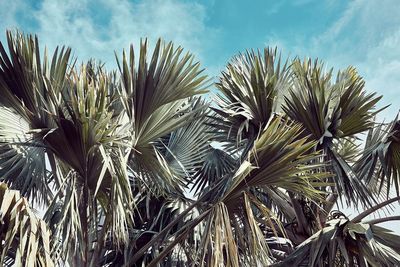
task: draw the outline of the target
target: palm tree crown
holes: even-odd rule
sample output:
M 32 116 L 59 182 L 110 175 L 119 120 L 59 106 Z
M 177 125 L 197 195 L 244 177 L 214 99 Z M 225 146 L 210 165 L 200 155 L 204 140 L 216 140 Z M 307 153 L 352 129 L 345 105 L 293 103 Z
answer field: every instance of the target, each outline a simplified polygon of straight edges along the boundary
M 233 58 L 221 74 L 210 98 L 207 90 L 213 85 L 191 54 L 172 44 L 158 40 L 151 54 L 146 40 L 142 41 L 137 55 L 132 45 L 122 56 L 116 55 L 118 71 L 107 71 L 104 66 L 92 60 L 79 66 L 71 57 L 71 48 L 57 48 L 50 57 L 45 48 L 43 55 L 36 36 L 7 32 L 8 51 L 0 42 L 0 261 L 5 266 L 52 266 L 68 264 L 76 266 L 400 266 L 400 237 L 376 224 L 391 220 L 399 220 L 400 215 L 367 220 L 368 215 L 399 200 L 400 154 L 400 126 L 397 116 L 392 123 L 377 123 L 374 118 L 381 110 L 376 107 L 381 97 L 364 89 L 364 80 L 352 66 L 335 75 L 318 60 L 282 60 L 276 49 L 265 48 L 261 51 L 248 51 Z M 352 219 L 332 208 L 338 203 L 362 207 L 364 211 Z M 39 216 L 32 207 L 44 209 L 44 216 Z

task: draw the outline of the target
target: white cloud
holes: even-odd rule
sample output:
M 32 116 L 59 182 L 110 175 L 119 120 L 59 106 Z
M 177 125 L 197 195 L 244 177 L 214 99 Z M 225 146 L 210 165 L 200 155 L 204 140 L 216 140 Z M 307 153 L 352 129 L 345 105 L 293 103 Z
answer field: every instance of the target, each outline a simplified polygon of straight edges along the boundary
M 159 0 L 153 1 L 146 1 L 136 4 L 132 4 L 128 2 L 110 1 L 108 3 L 113 15 L 111 19 L 110 30 L 112 37 L 111 42 L 118 44 L 118 49 L 125 47 L 134 39 L 138 40 L 139 37 L 147 37 L 154 41 L 156 39 L 161 37 L 167 40 L 173 40 L 175 44 L 181 44 L 184 48 L 189 49 L 200 56 L 204 52 L 203 48 L 208 44 L 203 43 L 203 40 L 209 40 L 213 38 L 214 30 L 205 26 L 206 12 L 205 7 L 197 3 L 188 3 L 171 0 L 164 1 Z
M 17 0 L 13 1 L 1 1 L 0 4 L 0 28 L 2 32 L 0 32 L 0 40 L 2 41 L 4 40 L 5 32 L 6 29 L 16 29 L 19 25 L 16 15 L 19 9 L 22 8 L 26 7 L 26 3 L 25 3 L 21 0 Z
M 297 7 L 297 8 L 309 5 L 313 3 L 314 2 L 318 2 L 315 0 L 291 0 L 289 1 L 285 0 L 281 0 L 279 1 L 271 1 L 265 2 L 268 9 L 267 14 L 269 15 L 273 15 L 278 13 L 282 11 L 282 9 L 286 8 L 289 6 L 293 7 Z M 330 1 L 332 0 L 328 0 Z
M 400 108 L 400 24 L 398 30 L 383 38 L 374 48 L 367 51 L 365 59 L 360 65 L 360 68 L 363 68 L 366 77 L 367 87 L 377 91 L 384 96 L 382 101 L 386 104 L 393 104 L 382 114 L 388 119 L 393 119 L 399 110 Z
M 108 67 L 115 67 L 114 51 L 121 52 L 123 48 L 127 49 L 132 42 L 137 48 L 141 37 L 148 37 L 150 42 L 154 44 L 157 38 L 161 37 L 168 41 L 172 41 L 177 45 L 181 45 L 195 54 L 196 58 L 200 60 L 204 57 L 203 53 L 206 46 L 202 40 L 212 40 L 216 30 L 205 27 L 206 11 L 202 4 L 183 2 L 176 0 L 155 0 L 135 2 L 114 0 L 104 0 L 100 1 L 86 0 L 79 1 L 69 0 L 43 0 L 38 8 L 34 11 L 29 7 L 22 5 L 19 0 L 15 2 L 5 1 L 0 4 L 0 14 L 4 23 L 0 22 L 1 29 L 9 28 L 22 27 L 17 18 L 18 12 L 25 11 L 29 16 L 33 16 L 37 25 L 34 33 L 38 34 L 41 44 L 53 49 L 58 45 L 70 45 L 79 61 L 86 60 L 92 57 L 106 62 Z M 93 14 L 100 7 L 107 14 L 100 14 L 101 23 L 94 20 Z
M 35 12 L 35 14 L 38 24 L 37 33 L 42 44 L 47 45 L 50 49 L 54 49 L 58 45 L 64 45 L 71 46 L 76 52 L 79 58 L 87 58 L 91 56 L 91 51 L 97 53 L 103 52 L 105 45 L 104 41 L 100 40 L 88 13 L 88 1 L 55 1 L 45 0 L 41 5 L 40 9 Z
M 352 8 L 353 12 L 347 15 L 353 17 L 342 25 L 342 32 L 351 33 L 353 31 L 355 36 L 352 41 L 348 41 L 347 47 L 342 47 L 343 57 L 348 56 L 350 60 L 354 57 L 354 63 L 365 77 L 366 81 L 366 87 L 372 91 L 376 91 L 383 96 L 383 104 L 392 104 L 392 106 L 382 113 L 381 118 L 385 117 L 388 120 L 394 118 L 400 107 L 400 74 L 400 18 L 399 13 L 400 9 L 396 0 L 391 1 L 356 1 L 361 3 L 356 8 Z M 338 34 L 338 38 L 343 35 Z
M 378 119 L 386 118 L 386 121 L 394 118 L 400 107 L 400 54 L 400 7 L 397 0 L 370 1 L 360 0 L 350 1 L 336 21 L 323 32 L 312 36 L 298 36 L 296 41 L 289 43 L 283 39 L 279 39 L 276 35 L 269 39 L 270 43 L 283 45 L 285 52 L 294 55 L 316 57 L 322 58 L 328 67 L 343 68 L 352 65 L 357 68 L 366 81 L 366 89 L 384 96 L 381 105 L 393 104 L 383 112 Z

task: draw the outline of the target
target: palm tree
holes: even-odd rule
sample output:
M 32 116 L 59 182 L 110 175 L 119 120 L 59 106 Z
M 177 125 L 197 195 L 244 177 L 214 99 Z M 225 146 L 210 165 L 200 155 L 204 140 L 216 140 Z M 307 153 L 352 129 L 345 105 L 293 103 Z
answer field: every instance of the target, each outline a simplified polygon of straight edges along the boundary
M 326 71 L 320 61 L 282 60 L 276 49 L 267 48 L 262 51 L 249 51 L 234 57 L 221 74 L 211 96 L 207 89 L 213 85 L 190 53 L 184 53 L 182 48 L 159 40 L 149 56 L 147 40 L 141 42 L 137 57 L 132 46 L 117 59 L 118 71 L 107 71 L 103 65 L 92 60 L 78 67 L 69 48 L 57 48 L 51 57 L 45 48 L 42 56 L 37 36 L 7 32 L 8 52 L 0 45 L 0 263 L 7 266 L 54 266 L 67 264 L 71 266 L 393 266 L 400 265 L 400 237 L 376 224 L 398 219 L 400 215 L 368 220 L 367 216 L 400 200 L 399 186 L 400 156 L 400 122 L 396 119 L 388 124 L 374 122 L 380 97 L 365 91 L 363 80 L 352 66 L 338 73 L 334 80 L 332 71 Z M 333 209 L 336 205 L 361 207 L 363 212 L 353 218 Z

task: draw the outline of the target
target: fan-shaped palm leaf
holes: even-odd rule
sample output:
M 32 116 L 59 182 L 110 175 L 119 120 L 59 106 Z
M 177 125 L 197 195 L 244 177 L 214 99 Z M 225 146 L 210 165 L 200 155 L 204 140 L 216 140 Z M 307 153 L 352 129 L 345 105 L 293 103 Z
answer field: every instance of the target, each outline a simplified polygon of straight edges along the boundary
M 368 214 L 383 206 L 383 204 L 372 208 L 350 221 L 349 219 L 341 217 L 334 218 L 327 222 L 325 227 L 298 246 L 296 250 L 282 262 L 271 266 L 357 266 L 396 266 L 400 264 L 400 255 L 398 252 L 400 248 L 400 237 L 396 235 L 391 231 L 374 224 L 385 221 L 358 222 Z M 389 202 L 383 203 L 388 204 Z
M 183 49 L 179 47 L 175 49 L 172 43 L 164 44 L 160 39 L 156 44 L 150 63 L 147 62 L 147 40 L 141 43 L 138 67 L 136 67 L 134 50 L 131 45 L 129 59 L 123 52 L 122 65 L 119 65 L 122 78 L 121 89 L 122 100 L 131 123 L 134 137 L 133 151 L 131 157 L 135 171 L 133 175 L 147 178 L 147 188 L 157 188 L 161 191 L 166 190 L 172 192 L 180 192 L 180 187 L 185 184 L 179 178 L 179 173 L 174 175 L 173 170 L 168 168 L 167 162 L 163 156 L 153 145 L 158 139 L 190 123 L 202 107 L 191 108 L 191 104 L 186 101 L 189 97 L 206 92 L 206 76 L 199 76 L 203 72 L 199 68 L 199 63 L 194 63 L 192 55 L 188 53 L 181 57 Z M 155 180 L 159 183 L 151 182 Z
M 219 109 L 213 109 L 222 118 L 217 121 L 220 132 L 218 141 L 227 142 L 236 147 L 242 143 L 242 139 L 248 142 L 246 153 L 259 133 L 267 124 L 273 113 L 277 111 L 278 95 L 285 91 L 288 85 L 288 71 L 287 62 L 281 64 L 281 60 L 277 53 L 276 49 L 265 48 L 263 53 L 253 51 L 238 55 L 228 64 L 226 69 L 222 74 L 219 83 L 216 84 L 223 96 L 218 96 Z
M 297 59 L 293 64 L 293 87 L 290 92 L 290 97 L 285 98 L 284 112 L 293 120 L 302 124 L 305 130 L 304 134 L 308 134 L 315 140 L 319 142 L 318 147 L 324 150 L 328 161 L 332 161 L 332 172 L 336 174 L 334 177 L 335 187 L 333 190 L 338 192 L 339 197 L 344 196 L 348 202 L 360 202 L 365 205 L 371 205 L 372 195 L 351 167 L 335 149 L 334 139 L 349 137 L 369 129 L 373 126 L 373 116 L 379 111 L 374 111 L 375 105 L 381 98 L 366 94 L 363 88 L 364 82 L 358 75 L 353 68 L 348 68 L 343 72 L 339 72 L 336 83 L 332 83 L 331 79 L 332 75 L 332 71 L 325 73 L 323 70 L 323 65 L 316 61 L 313 63 L 309 60 L 302 63 Z M 352 121 L 363 118 L 356 123 Z M 354 128 L 350 127 L 354 124 Z
M 400 124 L 396 116 L 395 120 L 386 126 L 382 124 L 369 131 L 364 150 L 362 155 L 355 164 L 355 169 L 372 188 L 378 186 L 379 191 L 386 187 L 387 193 L 386 195 L 389 196 L 393 184 L 397 194 L 400 195 L 399 183 L 400 175 Z
M 0 178 L 9 183 L 14 188 L 20 189 L 22 194 L 35 200 L 48 202 L 51 192 L 48 185 L 50 181 L 44 165 L 45 161 L 45 146 L 40 134 L 37 133 L 44 129 L 52 128 L 54 123 L 46 110 L 50 105 L 46 89 L 47 83 L 53 83 L 57 89 L 62 88 L 66 75 L 67 66 L 71 49 L 62 49 L 59 55 L 57 48 L 54 54 L 50 66 L 47 61 L 47 55 L 45 51 L 45 61 L 41 61 L 37 37 L 29 36 L 25 37 L 20 33 L 13 34 L 7 31 L 7 38 L 9 49 L 9 54 L 5 50 L 2 43 L 0 46 L 0 117 L 0 150 L 2 162 Z M 51 178 L 55 179 L 56 184 L 60 183 L 54 174 Z

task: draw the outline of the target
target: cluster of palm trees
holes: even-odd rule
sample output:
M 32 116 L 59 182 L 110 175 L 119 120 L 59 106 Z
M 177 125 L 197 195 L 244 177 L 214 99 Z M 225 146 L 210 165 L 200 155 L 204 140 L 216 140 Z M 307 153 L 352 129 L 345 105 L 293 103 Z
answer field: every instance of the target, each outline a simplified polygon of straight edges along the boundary
M 146 40 L 141 42 L 137 55 L 132 47 L 117 58 L 118 71 L 107 71 L 103 65 L 92 60 L 79 66 L 71 57 L 69 48 L 56 49 L 52 55 L 40 50 L 37 37 L 16 32 L 7 32 L 8 50 L 0 43 L 0 264 L 22 266 L 319 266 L 400 266 L 400 237 L 377 224 L 392 220 L 400 220 L 399 216 L 388 216 L 369 220 L 367 216 L 400 200 L 400 122 L 396 117 L 392 123 L 376 123 L 377 104 L 381 97 L 364 90 L 364 81 L 353 67 L 338 72 L 336 76 L 319 61 L 283 60 L 276 50 L 268 48 L 237 55 L 227 65 L 215 84 L 204 75 L 199 63 L 181 48 L 159 40 L 150 54 Z M 333 208 L 354 205 L 364 211 L 352 219 Z

